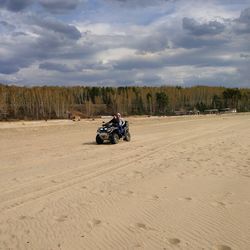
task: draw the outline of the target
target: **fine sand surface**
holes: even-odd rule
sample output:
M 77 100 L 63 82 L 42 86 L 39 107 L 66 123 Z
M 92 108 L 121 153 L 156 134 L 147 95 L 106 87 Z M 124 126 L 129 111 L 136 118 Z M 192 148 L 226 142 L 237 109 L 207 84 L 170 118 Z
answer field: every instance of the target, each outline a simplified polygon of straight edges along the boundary
M 122 141 L 117 145 L 95 145 L 96 128 L 101 124 L 101 119 L 76 122 L 63 121 L 0 123 L 0 249 L 26 249 L 37 250 L 62 249 L 66 250 L 101 249 L 162 249 L 250 250 L 250 114 L 233 114 L 229 115 L 216 115 L 184 117 L 129 118 L 132 137 L 131 143 Z

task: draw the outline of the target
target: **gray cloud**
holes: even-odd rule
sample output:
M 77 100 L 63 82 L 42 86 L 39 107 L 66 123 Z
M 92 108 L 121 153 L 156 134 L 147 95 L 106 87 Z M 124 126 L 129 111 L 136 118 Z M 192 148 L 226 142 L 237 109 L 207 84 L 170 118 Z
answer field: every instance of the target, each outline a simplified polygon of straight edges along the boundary
M 13 37 L 24 36 L 28 36 L 28 34 L 24 32 L 20 31 L 21 32 L 13 32 L 12 35 Z
M 1 27 L 9 31 L 11 31 L 15 30 L 16 27 L 13 25 L 5 21 L 0 21 L 0 30 L 1 32 Z
M 183 28 L 187 30 L 193 35 L 197 36 L 208 35 L 214 35 L 222 33 L 225 29 L 225 24 L 222 23 L 217 21 L 210 21 L 206 23 L 200 23 L 195 20 L 195 19 L 186 17 L 184 18 L 183 19 Z
M 2 57 L 0 60 L 0 73 L 3 74 L 8 74 L 6 75 L 12 74 L 17 72 L 22 68 L 28 67 L 30 65 L 29 60 L 29 59 L 27 60 L 26 58 L 20 59 L 15 57 L 15 56 L 13 57 L 6 58 Z
M 146 52 L 153 53 L 163 51 L 168 48 L 170 47 L 169 42 L 166 36 L 166 34 L 156 33 L 154 34 L 139 38 L 134 38 L 131 42 L 131 47 L 134 47 L 140 53 L 148 53 Z
M 1 59 L 0 64 L 0 74 L 5 74 L 7 75 L 15 73 L 19 71 L 19 67 L 18 67 L 15 65 L 6 63 L 6 61 L 2 61 Z
M 199 85 L 216 86 L 235 87 L 250 88 L 250 81 L 249 83 L 250 75 L 250 70 L 249 72 L 250 64 L 250 60 L 249 62 L 241 65 L 236 66 L 233 71 L 227 71 L 225 68 L 225 71 L 212 72 L 212 74 L 206 74 L 205 76 L 201 77 L 197 74 L 190 75 L 190 77 L 187 77 L 184 81 L 184 85 Z
M 56 37 L 48 39 L 48 37 L 45 41 L 45 37 L 37 39 L 31 40 L 30 42 L 26 42 L 30 37 L 21 35 L 19 37 L 19 42 L 11 45 L 5 53 L 5 55 L 0 60 L 0 73 L 5 74 L 10 74 L 18 72 L 22 69 L 26 68 L 38 61 L 47 59 L 56 58 L 60 55 L 60 51 L 63 50 L 63 44 L 60 44 Z M 22 44 L 22 41 L 26 41 L 25 44 Z M 62 71 L 67 71 L 65 67 Z M 56 69 L 59 70 L 59 67 Z
M 81 38 L 81 34 L 79 30 L 74 26 L 72 25 L 66 24 L 58 20 L 49 18 L 40 19 L 35 17 L 33 17 L 34 24 L 48 31 L 52 31 L 62 35 L 70 39 L 77 40 Z
M 131 81 L 133 85 L 135 83 L 137 84 L 148 85 L 152 85 L 159 84 L 163 83 L 163 79 L 158 75 L 152 72 L 146 72 L 141 75 L 136 75 L 135 79 L 134 80 L 130 80 L 130 83 Z
M 62 0 L 39 0 L 40 5 L 45 9 L 50 12 L 53 13 L 60 13 L 71 10 L 75 9 L 77 7 L 81 0 L 66 0 L 68 1 Z
M 148 60 L 143 58 L 125 58 L 121 60 L 117 60 L 112 62 L 114 69 L 123 70 L 135 70 L 150 69 L 156 69 L 162 67 L 163 67 L 161 58 L 156 58 Z
M 35 1 L 33 0 L 0 0 L 0 8 L 4 8 L 10 11 L 16 12 L 20 11 L 24 9 L 30 5 Z
M 240 54 L 240 57 L 246 59 L 250 58 L 250 54 Z
M 57 20 L 51 19 L 44 19 L 32 16 L 28 16 L 19 20 L 22 24 L 21 28 L 16 29 L 11 33 L 4 32 L 4 37 L 0 32 L 0 46 L 3 53 L 0 58 L 0 74 L 12 74 L 18 72 L 22 69 L 30 66 L 38 61 L 43 60 L 54 59 L 62 57 L 67 57 L 67 54 L 72 52 L 76 46 L 76 41 L 81 38 L 81 34 L 73 25 L 69 25 Z M 0 31 L 2 26 L 14 27 L 15 26 L 5 21 L 0 23 Z M 57 67 L 57 71 L 61 69 L 61 72 L 66 72 L 73 71 L 63 67 Z M 22 31 L 26 29 L 26 33 Z M 54 70 L 56 65 L 49 65 L 54 66 Z M 79 56 L 79 49 L 77 49 Z
M 216 37 L 216 38 L 208 36 L 204 37 L 197 37 L 186 35 L 181 35 L 181 36 L 174 39 L 173 41 L 175 46 L 189 49 L 196 48 L 202 48 L 206 47 L 215 48 L 213 49 L 224 46 L 230 42 L 231 38 L 220 36 L 222 37 Z
M 250 21 L 250 8 L 247 8 L 242 11 L 240 16 L 238 20 L 241 22 L 246 23 L 248 23 L 249 25 Z
M 55 63 L 47 62 L 45 63 L 43 63 L 39 65 L 40 70 L 41 69 L 50 70 L 62 72 L 74 72 L 75 70 L 71 68 L 64 64 Z
M 0 8 L 3 8 L 13 12 L 18 12 L 23 10 L 35 3 L 38 2 L 38 4 L 44 8 L 44 10 L 56 14 L 66 13 L 65 12 L 73 10 L 78 6 L 80 2 L 85 1 L 83 0 L 66 0 L 68 1 L 60 0 L 0 0 Z
M 106 0 L 106 1 L 122 4 L 124 6 L 128 6 L 132 7 L 137 6 L 143 7 L 147 6 L 160 4 L 168 2 L 174 2 L 177 0 Z
M 248 33 L 249 35 L 250 31 L 250 8 L 248 8 L 242 11 L 240 16 L 239 18 L 235 20 L 235 29 L 237 33 L 242 34 Z
M 227 67 L 237 65 L 244 63 L 240 58 L 225 58 L 223 52 L 214 51 L 207 51 L 207 49 L 196 49 L 183 52 L 172 55 L 158 55 L 150 58 L 144 57 L 125 58 L 120 60 L 113 61 L 114 68 L 121 70 L 139 70 L 158 69 L 166 67 L 189 66 L 193 66 L 198 68 L 207 67 Z
M 249 60 L 246 62 L 240 67 L 238 68 L 239 78 L 240 82 L 241 80 L 241 84 L 247 87 L 250 87 L 249 78 L 250 80 L 250 69 L 249 71 L 250 65 L 250 60 Z

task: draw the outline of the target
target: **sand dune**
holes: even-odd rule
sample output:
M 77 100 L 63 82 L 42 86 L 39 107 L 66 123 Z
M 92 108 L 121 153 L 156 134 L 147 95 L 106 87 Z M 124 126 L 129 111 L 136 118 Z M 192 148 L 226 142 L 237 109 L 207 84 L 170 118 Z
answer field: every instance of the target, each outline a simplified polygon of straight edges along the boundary
M 121 142 L 117 145 L 95 145 L 95 133 L 102 120 L 86 120 L 79 122 L 63 121 L 0 123 L 0 249 L 30 249 L 34 250 L 57 249 L 73 250 L 92 249 L 183 249 L 246 250 L 250 248 L 250 114 L 233 114 L 235 115 L 183 117 L 129 118 L 132 137 L 132 142 Z

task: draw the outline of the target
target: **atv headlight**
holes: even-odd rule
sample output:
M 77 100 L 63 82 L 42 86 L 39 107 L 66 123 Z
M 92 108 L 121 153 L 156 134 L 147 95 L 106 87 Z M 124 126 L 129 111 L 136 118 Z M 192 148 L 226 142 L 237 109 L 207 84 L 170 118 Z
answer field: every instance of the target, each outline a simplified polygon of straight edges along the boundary
M 107 130 L 107 128 L 100 128 L 99 127 L 98 132 L 106 132 Z

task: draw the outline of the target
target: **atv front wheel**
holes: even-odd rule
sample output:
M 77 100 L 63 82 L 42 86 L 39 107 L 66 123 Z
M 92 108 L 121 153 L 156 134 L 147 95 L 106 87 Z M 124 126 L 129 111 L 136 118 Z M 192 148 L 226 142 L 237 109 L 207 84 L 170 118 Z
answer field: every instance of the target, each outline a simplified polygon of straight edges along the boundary
M 103 144 L 104 141 L 103 140 L 98 134 L 96 137 L 96 143 L 99 144 Z
M 113 133 L 115 134 L 110 135 L 110 141 L 112 144 L 116 144 L 119 143 L 119 135 L 117 133 Z
M 129 142 L 131 139 L 131 137 L 130 132 L 126 132 L 124 138 L 124 140 Z

